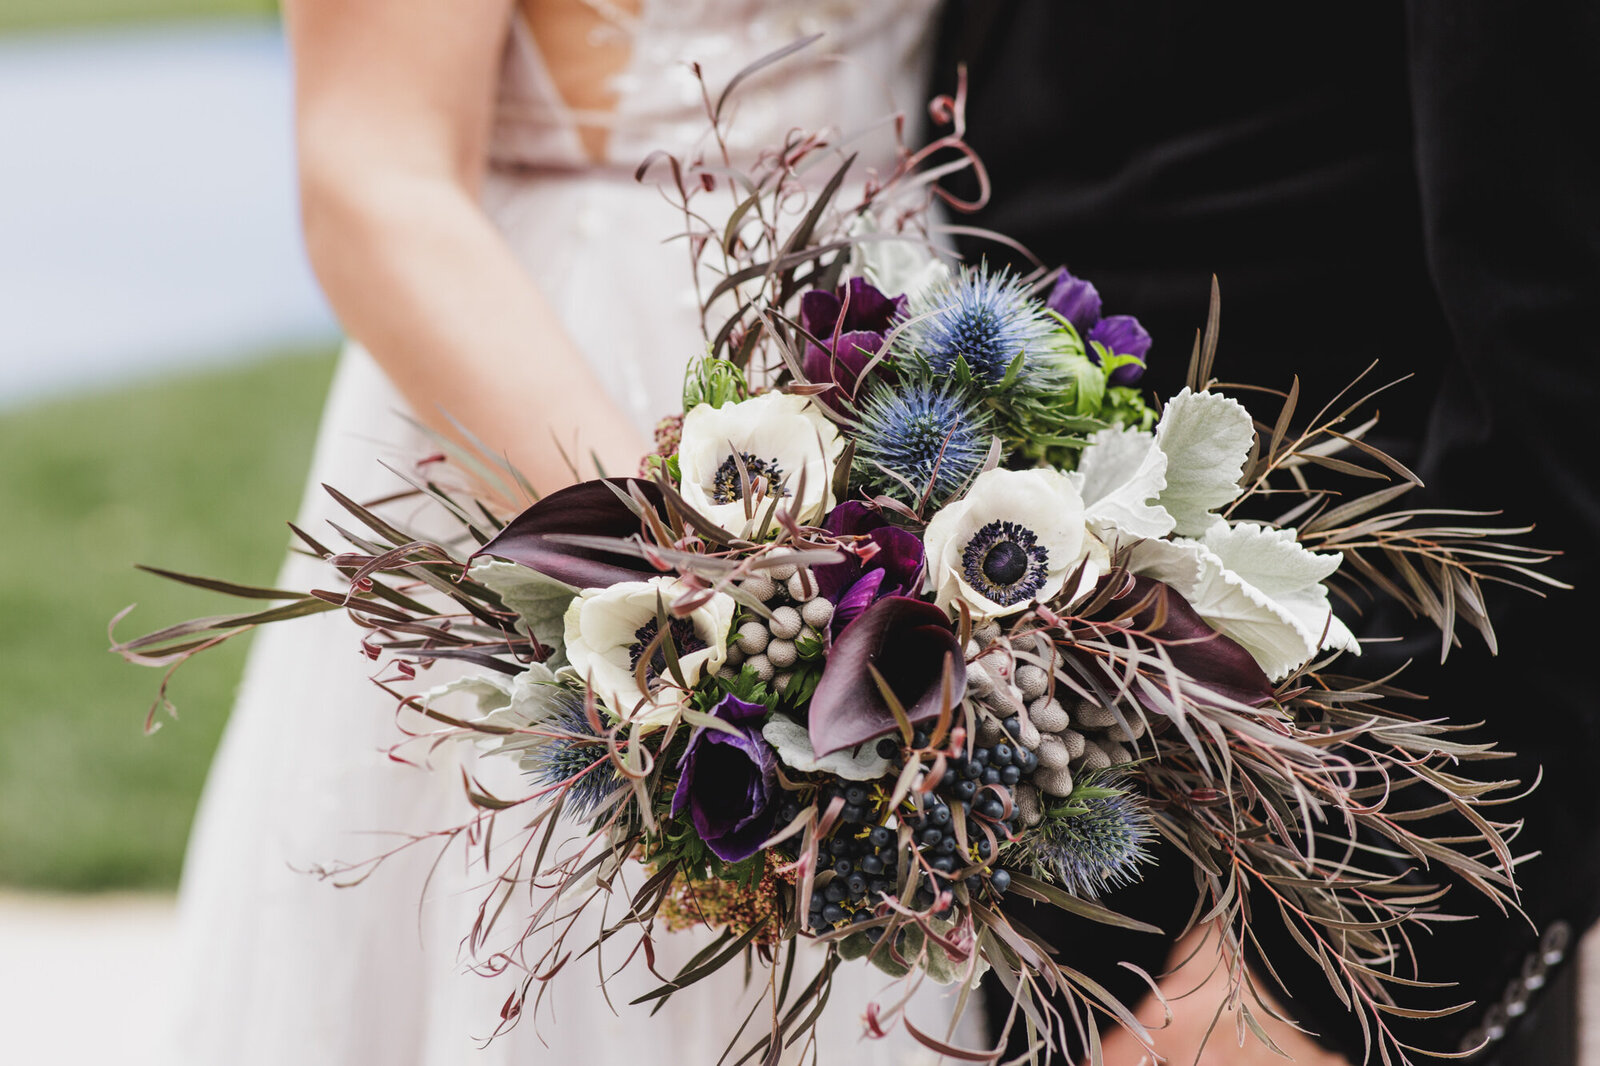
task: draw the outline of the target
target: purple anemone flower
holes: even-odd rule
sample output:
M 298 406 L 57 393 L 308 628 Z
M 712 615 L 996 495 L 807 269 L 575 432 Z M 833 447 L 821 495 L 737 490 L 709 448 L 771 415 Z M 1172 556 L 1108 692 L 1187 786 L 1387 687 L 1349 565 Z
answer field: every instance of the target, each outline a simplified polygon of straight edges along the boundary
M 1066 319 L 1086 342 L 1098 342 L 1114 355 L 1133 356 L 1139 363 L 1123 365 L 1112 372 L 1108 383 L 1115 386 L 1133 385 L 1141 379 L 1145 369 L 1146 356 L 1152 345 L 1151 337 L 1135 317 L 1126 315 L 1102 316 L 1102 300 L 1094 285 L 1063 270 L 1057 280 L 1046 302 L 1048 308 Z M 1089 356 L 1099 362 L 1094 350 L 1090 347 Z
M 896 321 L 907 313 L 906 296 L 888 297 L 863 279 L 855 278 L 836 291 L 812 290 L 802 297 L 800 310 L 801 326 L 822 344 L 807 342 L 801 365 L 807 379 L 814 383 L 833 383 L 836 387 L 817 398 L 837 410 L 844 399 L 855 394 L 862 373 L 868 363 L 883 347 L 888 332 Z
M 773 831 L 776 809 L 774 798 L 778 790 L 775 754 L 760 733 L 765 707 L 727 695 L 710 713 L 737 728 L 737 735 L 703 727 L 694 730 L 680 765 L 680 777 L 673 796 L 671 814 L 677 818 L 687 807 L 693 826 L 711 851 L 726 862 L 738 862 L 755 854 Z
M 891 526 L 877 512 L 858 501 L 848 501 L 834 508 L 824 520 L 823 528 L 837 536 L 865 536 L 877 550 L 866 560 L 851 552 L 844 561 L 812 568 L 822 595 L 836 606 L 830 630 L 835 637 L 871 604 L 887 596 L 915 596 L 921 584 L 924 570 L 925 552 L 921 539 L 908 531 Z
M 1109 377 L 1109 385 L 1132 385 L 1142 377 L 1145 369 L 1145 358 L 1152 345 L 1151 337 L 1135 317 L 1126 315 L 1116 315 L 1103 318 L 1090 330 L 1087 340 L 1101 343 L 1112 354 L 1132 356 L 1140 361 L 1135 364 L 1126 364 L 1115 369 Z
M 1102 307 L 1101 297 L 1092 282 L 1078 278 L 1063 269 L 1046 301 L 1047 307 L 1069 321 L 1081 336 L 1086 334 L 1100 320 Z

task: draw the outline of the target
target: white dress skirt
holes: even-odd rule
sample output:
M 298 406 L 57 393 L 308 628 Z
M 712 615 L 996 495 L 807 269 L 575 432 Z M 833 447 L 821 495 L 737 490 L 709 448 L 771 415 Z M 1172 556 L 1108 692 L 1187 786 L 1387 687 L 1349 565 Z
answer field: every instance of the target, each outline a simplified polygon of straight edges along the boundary
M 405 833 L 444 829 L 468 816 L 453 752 L 436 753 L 428 770 L 400 764 L 386 754 L 400 738 L 393 700 L 375 685 L 355 627 L 340 611 L 266 628 L 259 635 L 191 837 L 180 900 L 181 955 L 170 1061 L 208 1066 L 378 1066 L 573 1063 L 589 1066 L 716 1063 L 752 997 L 738 964 L 678 995 L 656 1016 L 626 1002 L 658 983 L 639 966 L 610 985 L 614 1013 L 600 992 L 594 957 L 567 965 L 537 1016 L 483 1047 L 518 979 L 471 974 L 462 944 L 475 914 L 485 873 L 455 847 L 428 879 L 436 848 L 403 853 L 356 887 L 336 888 L 307 870 L 377 854 Z M 681 150 L 699 138 L 705 124 L 687 62 L 700 61 L 713 84 L 789 41 L 819 29 L 828 35 L 818 47 L 754 80 L 736 124 L 736 149 L 776 144 L 789 127 L 864 126 L 898 106 L 917 115 L 931 24 L 928 0 L 838 5 L 727 1 L 646 6 L 638 20 L 617 27 L 634 41 L 633 60 L 619 81 L 606 162 L 587 162 L 575 134 L 576 117 L 561 108 L 526 24 L 515 18 L 508 39 L 484 204 L 609 389 L 643 430 L 678 406 L 683 365 L 702 348 L 684 245 L 665 242 L 682 222 L 656 190 L 633 181 L 632 168 L 651 149 Z M 407 464 L 433 449 L 399 417 L 405 406 L 371 357 L 352 344 L 344 354 L 326 407 L 299 524 L 319 537 L 340 513 L 318 486 L 325 482 L 358 499 L 377 498 L 399 486 L 378 460 Z M 859 1018 L 888 980 L 862 965 L 845 965 L 836 979 L 819 1061 L 887 1065 L 935 1060 L 904 1034 L 863 1042 Z M 922 1029 L 943 1036 L 954 994 L 929 985 L 909 1010 Z M 289 588 L 332 587 L 329 571 L 309 558 L 290 557 L 281 580 Z M 689 932 L 661 937 L 660 972 L 673 974 L 706 940 Z M 516 788 L 510 765 L 475 767 Z M 981 1026 L 968 1025 L 961 1042 L 981 1044 Z M 625 952 L 612 949 L 603 962 L 614 970 Z M 529 338 L 528 358 L 539 359 L 538 338 Z

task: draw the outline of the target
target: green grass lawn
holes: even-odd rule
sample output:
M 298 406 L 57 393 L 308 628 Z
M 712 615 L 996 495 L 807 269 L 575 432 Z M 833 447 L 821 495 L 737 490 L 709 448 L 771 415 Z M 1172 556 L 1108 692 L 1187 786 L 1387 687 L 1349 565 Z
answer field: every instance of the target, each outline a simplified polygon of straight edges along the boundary
M 166 888 L 176 883 L 185 839 L 205 770 L 228 712 L 246 648 L 230 644 L 180 669 L 170 692 L 182 717 L 147 738 L 141 730 L 160 672 L 127 664 L 107 651 L 106 624 L 115 612 L 137 600 L 139 608 L 118 630 L 123 637 L 235 604 L 134 570 L 135 561 L 269 585 L 283 557 L 332 363 L 331 355 L 300 353 L 97 395 L 59 400 L 0 416 L 0 513 L 6 549 L 0 564 L 0 884 L 41 889 Z
M 15 30 L 128 22 L 162 18 L 191 18 L 224 15 L 274 15 L 278 9 L 275 0 L 0 0 L 0 32 Z

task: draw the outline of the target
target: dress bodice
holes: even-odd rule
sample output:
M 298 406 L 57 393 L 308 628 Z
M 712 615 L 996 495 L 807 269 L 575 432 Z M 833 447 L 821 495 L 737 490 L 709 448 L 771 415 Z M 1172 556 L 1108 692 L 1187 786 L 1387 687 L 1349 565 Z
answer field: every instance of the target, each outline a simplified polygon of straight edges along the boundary
M 901 110 L 915 117 L 922 103 L 936 0 L 645 0 L 636 17 L 603 0 L 584 0 L 606 19 L 597 33 L 622 35 L 629 55 L 624 68 L 611 80 L 616 106 L 606 112 L 571 109 L 561 99 L 548 62 L 519 7 L 513 18 L 504 58 L 490 151 L 491 163 L 506 168 L 631 170 L 651 151 L 684 152 L 703 140 L 708 128 L 702 90 L 690 67 L 698 62 L 714 92 L 748 64 L 809 35 L 822 34 L 818 43 L 752 77 L 738 95 L 728 137 L 735 153 L 751 153 L 779 143 L 789 128 L 853 130 Z M 587 125 L 606 129 L 604 160 L 592 161 L 579 141 L 578 130 Z
M 658 149 L 682 156 L 709 147 L 709 120 L 691 64 L 698 63 L 713 94 L 747 65 L 815 32 L 823 39 L 749 77 L 732 98 L 724 130 L 735 167 L 747 165 L 762 150 L 780 146 L 790 129 L 835 130 L 858 156 L 849 180 L 859 182 L 894 165 L 896 141 L 888 117 L 903 112 L 912 133 L 923 107 L 936 0 L 642 0 L 638 17 L 626 17 L 605 0 L 582 0 L 608 18 L 594 20 L 600 32 L 626 34 L 627 61 L 611 81 L 615 106 L 604 112 L 581 112 L 567 106 L 521 7 L 512 18 L 501 72 L 483 204 L 561 319 L 568 334 L 612 396 L 644 431 L 679 406 L 684 366 L 705 347 L 692 271 L 682 240 L 683 218 L 656 187 L 635 181 L 635 168 Z M 580 134 L 586 124 L 604 127 L 604 158 L 592 159 Z M 715 197 L 696 202 L 701 213 L 718 210 Z

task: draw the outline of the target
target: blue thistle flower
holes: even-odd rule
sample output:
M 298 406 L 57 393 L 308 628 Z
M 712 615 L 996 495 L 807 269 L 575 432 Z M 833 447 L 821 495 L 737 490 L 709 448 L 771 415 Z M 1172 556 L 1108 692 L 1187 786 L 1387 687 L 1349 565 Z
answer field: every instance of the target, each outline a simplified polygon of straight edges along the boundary
M 536 784 L 555 787 L 572 781 L 567 796 L 567 812 L 580 819 L 590 817 L 623 782 L 615 764 L 608 758 L 608 743 L 592 729 L 586 712 L 584 694 L 562 687 L 549 697 L 546 714 L 532 726 L 541 734 L 522 754 L 520 764 Z
M 991 272 L 985 263 L 975 268 L 963 268 L 957 275 L 917 298 L 912 310 L 913 323 L 906 331 L 907 342 L 937 374 L 948 374 L 960 356 L 976 381 L 989 386 L 1000 384 L 1020 352 L 1025 355 L 1023 372 L 1039 369 L 1054 328 L 1038 302 L 1033 299 L 1027 285 L 1007 271 Z
M 941 501 L 955 494 L 981 466 L 990 447 L 989 419 L 973 399 L 946 383 L 909 379 L 894 385 L 877 383 L 862 402 L 858 414 L 860 429 L 855 442 L 858 467 L 863 480 L 874 490 L 904 499 L 912 492 L 920 500 L 932 482 L 931 500 Z
M 1040 873 L 1080 897 L 1093 898 L 1139 879 L 1139 865 L 1151 859 L 1145 845 L 1153 833 L 1149 813 L 1140 797 L 1123 789 L 1117 781 L 1103 781 L 1075 790 L 1066 807 L 1046 814 L 1044 821 L 1025 834 L 1021 843 L 1022 857 Z

